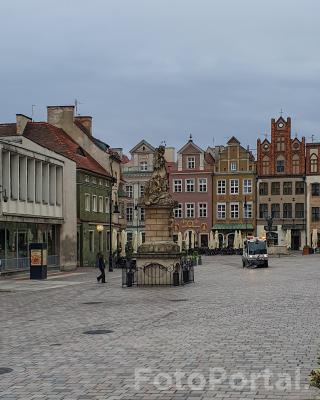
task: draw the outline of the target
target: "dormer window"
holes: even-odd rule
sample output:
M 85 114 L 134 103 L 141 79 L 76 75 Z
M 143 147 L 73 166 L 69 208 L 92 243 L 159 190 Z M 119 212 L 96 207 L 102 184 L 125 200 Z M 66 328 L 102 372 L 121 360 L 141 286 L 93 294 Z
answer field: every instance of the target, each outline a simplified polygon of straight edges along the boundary
M 188 169 L 194 169 L 195 167 L 195 157 L 193 156 L 189 156 L 187 160 Z
M 234 172 L 237 171 L 237 163 L 235 162 L 231 162 L 230 165 L 230 171 Z
M 78 147 L 76 150 L 76 154 L 80 155 L 81 156 L 86 157 L 86 155 L 84 151 L 81 147 Z

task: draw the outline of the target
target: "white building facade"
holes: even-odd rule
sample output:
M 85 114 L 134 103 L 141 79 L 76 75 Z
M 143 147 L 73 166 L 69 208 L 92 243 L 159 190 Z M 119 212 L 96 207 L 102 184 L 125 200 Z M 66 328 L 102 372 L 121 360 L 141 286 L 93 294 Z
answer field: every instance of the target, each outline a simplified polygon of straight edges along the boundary
M 29 265 L 29 244 L 37 242 L 45 242 L 48 246 L 48 266 L 58 266 L 62 269 L 67 270 L 76 268 L 76 208 L 74 203 L 76 196 L 76 163 L 65 157 L 47 149 L 22 136 L 4 136 L 5 129 L 2 125 L 0 143 L 0 163 L 1 167 L 0 182 L 1 187 L 0 208 L 0 253 L 1 271 L 28 269 Z

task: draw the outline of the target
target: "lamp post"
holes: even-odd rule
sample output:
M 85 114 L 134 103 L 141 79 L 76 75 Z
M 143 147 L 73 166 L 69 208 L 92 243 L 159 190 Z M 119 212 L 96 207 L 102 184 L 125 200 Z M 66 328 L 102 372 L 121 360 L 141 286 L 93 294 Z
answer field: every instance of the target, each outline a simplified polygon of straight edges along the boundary
M 247 238 L 247 221 L 248 217 L 247 212 L 247 204 L 246 195 L 245 197 L 244 208 L 245 224 L 245 235 Z
M 112 183 L 111 192 L 110 190 L 109 210 L 109 272 L 113 272 L 113 258 L 112 239 L 112 215 L 114 214 L 118 214 L 120 213 L 119 209 L 118 204 L 116 201 L 113 209 L 112 190 L 112 188 L 116 182 L 116 178 L 113 178 Z
M 274 243 L 273 235 L 270 240 L 270 232 L 272 231 L 273 217 L 271 216 L 266 216 L 265 218 L 267 225 L 267 227 L 269 235 L 268 235 L 269 237 L 267 241 L 268 242 L 270 241 L 273 246 Z

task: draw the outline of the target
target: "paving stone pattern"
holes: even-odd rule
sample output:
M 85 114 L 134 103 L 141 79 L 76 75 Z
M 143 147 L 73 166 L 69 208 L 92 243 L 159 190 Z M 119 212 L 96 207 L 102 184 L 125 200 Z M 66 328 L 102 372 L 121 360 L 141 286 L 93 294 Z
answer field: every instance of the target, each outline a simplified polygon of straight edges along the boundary
M 217 256 L 204 259 L 204 265 L 195 268 L 195 283 L 184 287 L 146 288 L 122 288 L 118 270 L 108 275 L 106 285 L 95 283 L 96 270 L 74 276 L 58 277 L 45 284 L 39 282 L 30 286 L 27 282 L 8 280 L 0 281 L 0 367 L 13 368 L 12 372 L 0 375 L 0 400 L 23 400 L 47 399 L 54 400 L 130 400 L 156 400 L 263 399 L 274 400 L 282 399 L 303 400 L 320 399 L 320 390 L 308 387 L 308 375 L 320 353 L 320 256 L 272 258 L 269 269 L 242 269 L 240 257 Z M 241 372 L 247 378 L 253 373 L 257 374 L 267 368 L 275 375 L 288 372 L 294 381 L 297 368 L 300 373 L 299 388 L 267 388 L 261 378 L 253 389 L 241 379 L 230 382 L 230 375 Z M 210 368 L 224 368 L 226 379 L 214 387 L 209 383 Z M 148 380 L 135 387 L 135 368 L 149 368 Z M 169 387 L 161 386 L 178 371 L 185 374 L 181 379 L 181 386 L 175 385 L 175 379 Z M 200 390 L 196 390 L 200 377 L 193 374 L 195 387 L 190 386 L 189 376 L 194 373 L 202 374 L 206 385 Z M 106 330 L 112 333 L 94 335 L 83 334 L 89 330 Z M 154 384 L 154 379 L 159 379 L 159 384 Z M 156 376 L 160 373 L 169 375 Z

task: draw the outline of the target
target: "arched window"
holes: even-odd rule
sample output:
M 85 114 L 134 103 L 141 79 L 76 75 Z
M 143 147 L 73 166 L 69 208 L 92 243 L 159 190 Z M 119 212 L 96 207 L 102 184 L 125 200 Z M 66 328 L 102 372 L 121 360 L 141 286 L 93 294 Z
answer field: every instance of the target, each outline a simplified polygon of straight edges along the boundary
M 262 160 L 262 173 L 263 175 L 267 175 L 269 174 L 270 160 L 268 156 L 264 156 Z
M 318 171 L 318 158 L 316 154 L 312 154 L 310 158 L 310 172 L 317 173 Z
M 300 172 L 300 164 L 299 155 L 295 154 L 294 156 L 293 154 L 292 161 L 292 170 L 293 174 L 299 174 Z
M 284 173 L 285 171 L 285 160 L 283 156 L 278 156 L 276 160 L 276 172 L 279 173 Z

